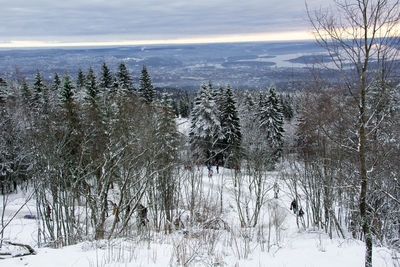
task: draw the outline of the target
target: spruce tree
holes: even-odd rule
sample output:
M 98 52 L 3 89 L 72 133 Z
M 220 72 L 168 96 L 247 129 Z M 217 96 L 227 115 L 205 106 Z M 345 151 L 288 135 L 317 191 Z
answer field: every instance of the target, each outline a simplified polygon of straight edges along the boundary
M 36 104 L 37 103 L 43 99 L 43 93 L 45 85 L 44 84 L 43 78 L 39 71 L 40 70 L 37 70 L 34 81 L 33 86 L 33 100 Z
M 0 102 L 4 102 L 6 97 L 6 93 L 7 85 L 6 81 L 1 77 L 0 78 Z
M 169 95 L 164 92 L 161 99 L 160 103 L 157 109 L 157 120 L 156 133 L 157 141 L 159 144 L 158 148 L 161 151 L 160 156 L 164 161 L 166 160 L 169 164 L 173 163 L 176 159 L 178 154 L 179 137 L 176 126 L 175 120 L 175 114 L 172 107 L 172 102 Z
M 134 90 L 131 76 L 124 62 L 121 62 L 118 68 L 118 72 L 116 74 L 116 80 L 118 83 L 119 89 L 126 92 Z
M 85 76 L 82 70 L 82 69 L 79 68 L 78 71 L 76 83 L 76 88 L 79 93 L 85 86 Z
M 248 107 L 254 107 L 255 105 L 255 103 L 252 95 L 249 91 L 245 91 L 244 95 L 245 103 Z
M 241 125 L 242 125 L 243 133 L 245 132 L 249 133 L 253 132 L 255 128 L 259 128 L 259 123 L 257 117 L 258 112 L 259 112 L 257 103 L 256 102 L 253 95 L 249 91 L 245 91 L 242 98 L 241 99 L 241 105 L 239 106 L 239 110 Z
M 180 116 L 184 118 L 188 118 L 190 114 L 191 106 L 191 102 L 189 96 L 187 92 L 185 92 L 185 95 L 180 98 L 179 103 L 179 112 Z
M 214 92 L 215 97 L 217 106 L 219 110 L 220 116 L 220 120 L 222 123 L 222 112 L 225 101 L 225 94 L 224 87 L 221 85 L 220 84 L 219 90 Z
M 98 96 L 99 92 L 98 86 L 97 84 L 96 77 L 92 68 L 93 67 L 90 67 L 87 74 L 85 78 L 86 98 L 87 99 L 91 101 L 95 101 Z
M 111 89 L 113 85 L 113 77 L 111 72 L 106 63 L 107 62 L 103 62 L 103 63 L 100 75 L 99 85 L 101 89 L 107 91 L 111 90 Z
M 242 137 L 240 124 L 235 100 L 234 100 L 232 91 L 230 86 L 228 84 L 226 90 L 223 94 L 222 99 L 221 115 L 222 131 L 224 138 L 222 142 L 222 149 L 227 166 L 233 167 L 237 165 L 240 161 L 240 146 Z
M 265 132 L 267 141 L 273 151 L 273 156 L 279 157 L 282 149 L 283 143 L 283 131 L 284 133 L 283 124 L 283 115 L 281 109 L 280 103 L 276 93 L 275 88 L 271 85 L 266 99 L 260 99 L 260 104 L 258 116 L 260 121 L 260 126 Z
M 0 87 L 6 87 L 7 85 L 7 83 L 5 79 L 1 77 L 0 78 Z
M 114 74 L 112 81 L 111 91 L 114 92 L 118 92 L 121 87 L 121 86 L 119 82 L 118 77 L 115 75 Z
M 219 116 L 219 111 L 216 104 L 212 88 L 203 83 L 197 96 L 195 99 L 194 105 L 191 116 L 190 141 L 194 155 L 198 160 L 205 161 L 215 161 L 214 157 L 219 153 L 218 144 L 223 138 Z
M 287 95 L 280 95 L 280 103 L 282 108 L 282 112 L 284 116 L 284 118 L 288 120 L 289 121 L 293 118 L 294 114 L 292 104 L 292 100 L 289 94 L 285 94 Z
M 66 103 L 70 103 L 73 101 L 74 91 L 74 87 L 70 77 L 67 73 L 65 73 L 63 79 L 62 85 L 60 93 L 60 98 L 61 102 Z
M 22 96 L 25 102 L 28 103 L 30 101 L 31 97 L 31 92 L 28 84 L 25 78 L 22 79 L 21 90 Z
M 146 103 L 150 103 L 153 101 L 154 97 L 154 89 L 151 80 L 150 76 L 145 65 L 143 65 L 140 80 L 140 86 L 138 90 L 138 93 L 140 97 L 144 99 Z
M 179 100 L 175 99 L 170 101 L 172 101 L 172 108 L 174 112 L 176 117 L 179 117 L 179 106 L 178 101 Z
M 61 81 L 57 72 L 55 72 L 54 75 L 53 82 L 51 87 L 54 92 L 58 92 L 60 88 L 61 82 Z
M 189 103 L 187 103 L 182 96 L 179 100 L 178 104 L 179 114 L 182 118 L 188 118 L 190 113 L 190 110 Z

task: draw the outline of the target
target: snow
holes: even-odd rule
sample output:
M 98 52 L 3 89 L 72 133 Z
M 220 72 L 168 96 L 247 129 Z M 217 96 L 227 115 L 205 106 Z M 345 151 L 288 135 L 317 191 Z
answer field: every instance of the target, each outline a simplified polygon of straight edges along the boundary
M 284 216 L 279 243 L 275 238 L 275 233 L 272 234 L 271 245 L 268 252 L 267 236 L 269 215 L 266 204 L 262 211 L 261 218 L 262 222 L 256 228 L 240 228 L 232 193 L 233 189 L 232 181 L 233 171 L 220 167 L 218 175 L 214 166 L 213 176 L 209 179 L 206 166 L 201 166 L 199 171 L 194 165 L 192 170 L 203 179 L 203 191 L 211 203 L 218 202 L 220 188 L 223 184 L 224 211 L 220 216 L 229 226 L 231 230 L 206 230 L 198 228 L 178 230 L 168 236 L 162 233 L 147 232 L 136 236 L 128 236 L 124 238 L 111 240 L 88 241 L 59 249 L 37 247 L 37 231 L 38 221 L 34 219 L 25 219 L 23 215 L 30 214 L 35 215 L 35 201 L 31 198 L 5 230 L 4 239 L 9 241 L 28 244 L 37 251 L 37 255 L 14 258 L 3 256 L 7 259 L 0 260 L 0 267 L 25 266 L 37 267 L 98 266 L 179 266 L 177 262 L 190 261 L 189 266 L 255 266 L 300 267 L 304 266 L 311 267 L 364 266 L 364 242 L 350 238 L 343 239 L 335 237 L 331 240 L 325 233 L 311 229 L 297 228 L 296 217 L 289 209 L 291 198 L 289 191 L 278 178 L 278 172 L 269 172 L 266 177 L 270 180 L 269 185 L 279 181 L 280 194 L 278 199 L 273 199 L 273 189 L 268 192 L 268 203 L 279 206 L 280 215 Z M 399 266 L 399 260 L 392 260 L 395 252 L 383 247 L 374 247 L 373 266 Z M 5 216 L 5 222 L 23 205 L 30 192 L 20 193 L 8 195 Z M 179 130 L 183 133 L 188 133 L 189 127 L 189 121 L 182 119 L 177 119 Z M 0 252 L 10 251 L 15 254 L 16 248 L 4 245 Z M 256 232 L 263 228 L 265 234 L 259 237 Z M 191 237 L 187 238 L 187 231 Z
M 183 134 L 185 136 L 189 136 L 190 128 L 190 120 L 189 120 L 186 118 L 176 118 L 176 122 L 177 128 L 179 133 Z

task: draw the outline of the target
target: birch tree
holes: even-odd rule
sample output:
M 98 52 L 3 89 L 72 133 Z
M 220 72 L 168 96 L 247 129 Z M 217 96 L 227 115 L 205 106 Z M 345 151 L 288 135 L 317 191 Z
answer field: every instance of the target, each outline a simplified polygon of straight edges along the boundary
M 369 204 L 367 200 L 372 181 L 370 174 L 374 167 L 372 150 L 370 148 L 372 144 L 371 131 L 373 130 L 372 119 L 377 106 L 373 107 L 371 112 L 367 112 L 367 96 L 375 82 L 389 80 L 395 67 L 399 51 L 396 47 L 399 43 L 398 23 L 400 22 L 400 14 L 399 1 L 395 0 L 335 0 L 332 9 L 325 11 L 314 11 L 308 10 L 310 21 L 313 27 L 316 40 L 327 52 L 341 78 L 341 85 L 353 99 L 352 104 L 356 112 L 357 126 L 354 135 L 356 142 L 349 149 L 358 156 L 359 208 L 363 234 L 366 246 L 365 261 L 365 266 L 372 266 L 372 246 L 373 240 L 371 230 L 371 220 Z

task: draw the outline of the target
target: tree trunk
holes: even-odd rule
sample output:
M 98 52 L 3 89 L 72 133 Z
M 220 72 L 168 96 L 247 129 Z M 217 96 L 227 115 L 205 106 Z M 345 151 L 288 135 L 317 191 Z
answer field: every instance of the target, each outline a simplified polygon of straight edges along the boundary
M 366 76 L 365 70 L 369 60 L 366 60 L 363 70 L 361 78 L 360 105 L 359 109 L 360 115 L 359 143 L 359 149 L 360 171 L 361 184 L 360 199 L 360 212 L 362 225 L 362 229 L 365 241 L 366 248 L 365 257 L 365 267 L 372 267 L 372 235 L 371 237 L 369 218 L 367 210 L 367 198 L 368 182 L 367 178 L 366 155 L 366 135 L 365 131 L 366 119 L 365 111 L 366 103 Z

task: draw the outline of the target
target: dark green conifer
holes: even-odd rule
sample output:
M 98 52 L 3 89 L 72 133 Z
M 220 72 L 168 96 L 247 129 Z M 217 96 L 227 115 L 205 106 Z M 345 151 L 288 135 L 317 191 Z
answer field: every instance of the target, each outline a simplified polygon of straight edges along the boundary
M 260 126 L 265 132 L 267 141 L 274 152 L 273 155 L 279 156 L 282 149 L 283 141 L 283 131 L 284 133 L 283 124 L 283 116 L 281 106 L 274 87 L 271 85 L 266 99 L 260 99 L 260 105 L 259 110 L 258 117 L 260 121 Z
M 113 77 L 111 72 L 106 63 L 107 62 L 103 62 L 102 69 L 101 69 L 99 85 L 101 89 L 107 91 L 111 90 L 111 89 L 113 85 Z
M 45 85 L 44 84 L 43 78 L 39 71 L 40 70 L 37 70 L 34 81 L 33 86 L 33 101 L 37 103 L 37 102 L 42 101 L 43 97 L 43 93 Z
M 28 84 L 25 78 L 22 78 L 21 90 L 22 96 L 24 100 L 24 101 L 29 102 L 31 98 L 31 92 Z
M 67 73 L 65 73 L 63 79 L 62 85 L 60 93 L 60 98 L 61 102 L 65 103 L 69 103 L 73 101 L 74 91 L 74 87 L 70 77 Z
M 220 112 L 221 110 L 221 121 L 222 131 L 224 138 L 221 143 L 222 143 L 222 147 L 224 161 L 226 161 L 227 166 L 234 167 L 240 162 L 240 146 L 242 137 L 240 123 L 235 101 L 233 95 L 231 87 L 227 85 L 226 91 L 220 90 L 222 94 Z
M 61 82 L 61 81 L 57 72 L 56 73 L 55 71 L 52 85 L 52 89 L 54 92 L 58 92 L 60 88 Z
M 90 67 L 86 76 L 85 79 L 86 98 L 91 101 L 95 101 L 98 96 L 99 92 L 98 86 L 97 84 L 96 77 L 92 68 L 93 67 Z
M 78 91 L 81 91 L 85 86 L 86 81 L 85 80 L 85 76 L 82 70 L 82 69 L 79 68 L 76 82 L 76 87 Z
M 6 97 L 6 93 L 7 85 L 6 81 L 1 76 L 0 78 L 0 102 L 4 102 Z
M 193 153 L 196 159 L 203 161 L 215 161 L 215 157 L 220 152 L 219 143 L 223 138 L 221 129 L 220 116 L 218 108 L 216 104 L 213 91 L 211 87 L 204 83 L 203 83 L 195 99 L 193 109 L 191 113 L 191 127 L 189 135 Z
M 116 81 L 117 79 L 119 89 L 126 92 L 134 90 L 131 76 L 124 62 L 121 62 L 118 68 L 118 72 L 116 74 Z
M 143 65 L 140 80 L 140 86 L 138 92 L 140 97 L 144 99 L 146 101 L 144 102 L 150 103 L 153 101 L 154 97 L 154 89 L 151 80 L 150 76 L 145 65 Z

